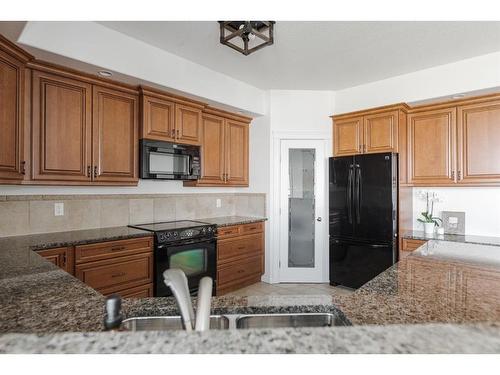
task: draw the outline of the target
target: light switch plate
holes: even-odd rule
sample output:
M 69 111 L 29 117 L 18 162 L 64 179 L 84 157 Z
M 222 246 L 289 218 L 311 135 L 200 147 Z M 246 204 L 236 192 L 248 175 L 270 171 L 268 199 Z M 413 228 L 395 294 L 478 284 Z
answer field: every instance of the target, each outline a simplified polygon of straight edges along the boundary
M 63 202 L 59 202 L 54 204 L 54 215 L 57 216 L 64 216 L 64 204 Z
M 443 226 L 446 234 L 452 234 L 465 235 L 465 212 L 443 211 L 442 214 Z
M 221 206 L 221 200 L 222 199 L 218 198 L 216 200 L 216 208 L 221 208 L 222 204 Z

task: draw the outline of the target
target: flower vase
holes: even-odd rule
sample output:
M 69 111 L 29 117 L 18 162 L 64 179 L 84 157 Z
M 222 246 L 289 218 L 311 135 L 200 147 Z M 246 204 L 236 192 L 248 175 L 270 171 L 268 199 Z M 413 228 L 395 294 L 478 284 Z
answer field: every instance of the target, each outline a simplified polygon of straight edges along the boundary
M 435 224 L 433 223 L 424 223 L 424 233 L 427 235 L 433 235 L 434 233 Z

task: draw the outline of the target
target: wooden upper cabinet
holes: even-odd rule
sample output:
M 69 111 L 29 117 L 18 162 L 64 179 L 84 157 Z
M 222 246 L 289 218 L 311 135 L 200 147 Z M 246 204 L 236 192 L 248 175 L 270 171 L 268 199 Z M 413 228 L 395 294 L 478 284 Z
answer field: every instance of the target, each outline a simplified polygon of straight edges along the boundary
M 175 127 L 176 125 L 176 142 L 199 145 L 201 141 L 202 124 L 201 117 L 202 109 L 180 104 L 176 104 L 175 108 L 176 114 Z
M 92 125 L 93 143 L 92 151 L 93 157 L 93 180 L 107 182 L 138 182 L 138 99 L 137 95 L 98 86 L 93 87 L 93 121 Z
M 455 182 L 456 158 L 456 107 L 426 110 L 408 114 L 407 132 L 408 140 L 408 182 L 411 184 L 420 184 L 424 185 L 433 184 L 449 184 Z
M 248 124 L 226 119 L 226 126 L 225 133 L 226 139 L 226 181 L 228 184 L 237 185 L 248 186 L 249 180 L 248 174 L 249 174 L 248 158 L 249 150 L 249 128 Z
M 141 138 L 156 140 L 173 142 L 175 139 L 175 104 L 174 102 L 146 95 L 142 95 L 142 115 Z
M 228 112 L 209 108 L 202 114 L 201 165 L 201 177 L 196 181 L 185 181 L 184 186 L 232 186 L 239 187 L 248 186 L 249 182 L 249 123 L 251 119 L 247 117 L 234 115 Z
M 91 161 L 91 142 L 92 108 L 91 98 L 92 88 L 90 84 L 48 73 L 37 71 L 33 71 L 32 108 L 33 113 L 32 120 L 32 179 L 50 181 L 89 181 Z
M 333 126 L 334 130 L 333 132 L 334 156 L 342 156 L 359 154 L 362 152 L 363 136 L 363 116 L 334 120 Z
M 220 184 L 224 184 L 225 182 L 225 138 L 225 121 L 222 117 L 206 114 L 204 114 L 202 118 L 202 138 L 201 161 L 202 166 L 201 171 L 201 180 L 207 183 Z
M 463 184 L 472 183 L 500 183 L 500 99 L 494 101 L 463 106 L 459 106 L 457 118 L 458 126 L 458 182 Z
M 10 44 L 6 41 L 0 38 L 0 181 L 5 182 L 14 182 L 22 180 L 24 177 L 25 162 L 23 152 L 23 110 L 24 92 L 23 88 L 24 82 L 24 62 L 7 53 L 7 49 Z
M 399 111 L 393 111 L 374 114 L 364 116 L 364 123 L 363 152 L 365 153 L 398 152 L 398 137 L 399 115 Z

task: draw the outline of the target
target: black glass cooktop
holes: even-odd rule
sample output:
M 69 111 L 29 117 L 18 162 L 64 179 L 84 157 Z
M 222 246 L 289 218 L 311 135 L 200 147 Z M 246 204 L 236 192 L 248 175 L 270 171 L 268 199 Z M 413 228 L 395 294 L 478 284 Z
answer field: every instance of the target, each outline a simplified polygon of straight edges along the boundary
M 187 220 L 181 221 L 161 222 L 155 223 L 135 225 L 129 225 L 131 227 L 144 230 L 153 232 L 157 232 L 178 229 L 184 229 L 201 226 L 207 226 L 211 224 L 202 222 Z

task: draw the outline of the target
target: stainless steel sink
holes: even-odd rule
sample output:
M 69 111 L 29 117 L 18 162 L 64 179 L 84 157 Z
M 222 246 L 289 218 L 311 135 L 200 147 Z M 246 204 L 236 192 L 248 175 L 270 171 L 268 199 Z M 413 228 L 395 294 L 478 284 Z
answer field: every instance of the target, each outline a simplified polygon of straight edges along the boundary
M 335 315 L 328 313 L 293 313 L 291 314 L 252 314 L 239 316 L 236 320 L 236 328 L 240 329 L 261 328 L 282 328 L 313 327 L 321 327 L 346 326 L 345 322 L 340 319 Z
M 133 331 L 153 331 L 176 330 L 183 330 L 181 316 L 161 316 L 159 317 L 135 317 L 127 319 L 122 322 L 122 329 Z M 227 317 L 220 315 L 212 315 L 210 318 L 210 329 L 219 330 L 229 329 L 229 320 Z
M 270 328 L 286 328 L 346 326 L 345 322 L 335 314 L 327 313 L 289 313 L 287 314 L 236 314 L 214 315 L 210 316 L 210 329 L 218 330 L 235 329 Z M 125 330 L 136 331 L 151 331 L 182 330 L 181 316 L 154 316 L 152 317 L 135 317 L 124 320 L 122 326 Z

